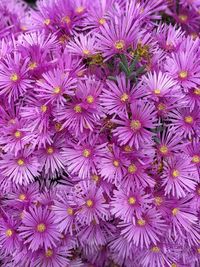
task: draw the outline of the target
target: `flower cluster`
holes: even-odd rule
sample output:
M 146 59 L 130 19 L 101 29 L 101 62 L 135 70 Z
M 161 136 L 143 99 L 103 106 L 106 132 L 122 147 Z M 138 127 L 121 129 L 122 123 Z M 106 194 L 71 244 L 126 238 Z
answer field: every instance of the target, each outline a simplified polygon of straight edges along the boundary
M 0 266 L 5 267 L 123 267 L 200 267 L 200 64 L 200 0 L 180 0 L 39 0 L 33 9 L 20 0 L 1 0 L 0 7 L 0 186 Z

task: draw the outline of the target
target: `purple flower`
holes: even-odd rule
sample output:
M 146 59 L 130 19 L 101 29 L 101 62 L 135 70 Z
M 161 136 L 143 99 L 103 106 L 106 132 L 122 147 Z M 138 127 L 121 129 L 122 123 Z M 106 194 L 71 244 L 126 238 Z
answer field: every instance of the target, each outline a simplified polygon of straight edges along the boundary
M 45 250 L 49 250 L 48 249 L 56 246 L 56 241 L 58 241 L 60 236 L 59 232 L 58 232 L 56 223 L 55 222 L 55 217 L 54 213 L 46 208 L 38 207 L 38 208 L 33 206 L 29 208 L 29 211 L 24 211 L 24 215 L 22 221 L 23 224 L 19 227 L 20 233 L 19 235 L 25 240 L 24 243 L 28 243 L 31 250 L 34 251 L 43 246 L 44 246 Z

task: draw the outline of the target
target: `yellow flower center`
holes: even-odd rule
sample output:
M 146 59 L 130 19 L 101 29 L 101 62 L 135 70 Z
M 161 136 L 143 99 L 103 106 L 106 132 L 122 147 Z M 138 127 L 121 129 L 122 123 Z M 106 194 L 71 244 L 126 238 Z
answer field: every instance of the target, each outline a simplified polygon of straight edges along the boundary
M 55 94 L 59 94 L 61 92 L 61 88 L 58 86 L 54 88 L 54 92 Z
M 106 21 L 106 19 L 105 18 L 101 18 L 100 20 L 99 18 L 99 23 L 100 25 L 104 25 Z
M 140 226 L 144 226 L 146 223 L 146 221 L 142 219 L 138 219 L 137 222 L 138 225 Z
M 200 195 L 200 188 L 198 188 L 197 191 L 198 195 Z
M 48 147 L 46 151 L 47 151 L 48 154 L 53 154 L 54 153 L 54 149 L 52 147 Z
M 130 166 L 129 164 L 128 171 L 128 172 L 132 174 L 136 173 L 137 169 L 136 165 L 135 164 L 131 164 Z
M 23 159 L 19 159 L 18 158 L 17 163 L 19 166 L 23 166 L 24 164 L 24 160 Z
M 93 202 L 91 199 L 88 199 L 86 202 L 86 204 L 89 208 L 93 206 L 94 203 Z
M 155 246 L 151 248 L 151 251 L 156 253 L 160 252 L 160 248 L 156 246 Z
M 58 132 L 61 130 L 62 124 L 57 122 L 56 124 L 55 122 L 55 130 Z
M 197 248 L 197 251 L 200 255 L 200 248 Z
M 167 146 L 166 145 L 162 145 L 160 148 L 160 152 L 163 154 L 167 154 L 168 150 Z
M 66 22 L 64 23 L 68 24 L 72 21 L 71 20 L 69 16 L 66 16 L 62 18 L 62 22 Z
M 87 96 L 87 102 L 90 104 L 94 103 L 94 97 L 92 95 L 88 95 L 90 96 Z
M 194 88 L 194 94 L 199 95 L 200 95 L 200 88 L 196 88 L 195 90 Z
M 89 56 L 90 52 L 88 49 L 84 49 L 83 52 L 83 54 L 87 56 L 88 54 Z
M 193 119 L 192 116 L 186 116 L 184 120 L 185 120 L 185 122 L 190 124 L 193 123 Z
M 37 67 L 37 63 L 35 62 L 31 62 L 29 65 L 29 69 L 32 70 L 33 70 Z
M 74 214 L 74 210 L 70 207 L 68 209 L 67 207 L 67 212 L 69 215 L 73 215 Z
M 91 151 L 89 149 L 85 149 L 84 148 L 83 153 L 82 155 L 87 158 L 91 155 Z
M 166 105 L 162 103 L 159 103 L 157 107 L 158 109 L 158 110 L 162 111 L 166 109 Z
M 19 78 L 17 74 L 15 73 L 13 74 L 12 74 L 10 78 L 12 82 L 13 81 L 16 82 L 17 80 L 18 82 Z
M 125 42 L 123 40 L 119 40 L 117 41 L 116 41 L 114 45 L 117 50 L 121 50 L 124 49 L 125 45 Z
M 129 197 L 128 202 L 130 205 L 134 205 L 136 203 L 136 199 L 133 197 Z
M 97 183 L 99 180 L 101 178 L 97 175 L 95 174 L 91 176 L 93 181 L 95 181 Z
M 157 96 L 158 95 L 161 93 L 161 90 L 159 89 L 155 89 L 154 92 Z
M 26 195 L 22 193 L 23 194 L 20 194 L 18 198 L 19 200 L 24 201 L 26 199 Z
M 198 155 L 194 155 L 192 158 L 192 162 L 195 163 L 200 163 L 200 157 Z
M 5 233 L 7 237 L 11 237 L 13 234 L 13 230 L 11 229 L 7 229 Z
M 128 94 L 124 93 L 123 93 L 120 99 L 121 99 L 122 102 L 125 102 L 129 100 L 129 98 Z
M 139 130 L 141 128 L 141 124 L 139 120 L 132 120 L 130 124 L 131 129 L 134 130 Z
M 134 150 L 128 145 L 127 144 L 124 148 L 124 151 L 127 152 L 132 152 Z
M 163 201 L 162 197 L 158 197 L 160 196 L 156 197 L 155 197 L 154 201 L 155 199 L 155 203 L 158 207 L 159 206 L 163 203 Z
M 80 105 L 76 105 L 74 108 L 74 111 L 77 113 L 81 113 L 82 111 L 82 109 Z
M 184 14 L 181 14 L 178 16 L 180 21 L 184 23 L 188 20 L 188 16 Z
M 118 160 L 114 160 L 113 163 L 113 164 L 115 167 L 119 167 L 119 161 Z
M 178 208 L 174 208 L 172 211 L 172 214 L 175 216 L 178 214 L 179 210 Z
M 172 262 L 171 267 L 177 267 L 177 264 L 173 263 Z
M 16 138 L 20 138 L 21 136 L 21 132 L 17 130 L 14 134 Z
M 82 6 L 80 6 L 76 8 L 76 13 L 78 13 L 79 14 L 83 12 L 85 8 Z
M 44 223 L 41 223 L 37 225 L 37 231 L 42 233 L 43 232 L 46 230 L 46 227 Z
M 52 21 L 48 18 L 44 20 L 44 24 L 48 26 L 51 22 Z
M 46 105 L 42 105 L 41 108 L 40 108 L 43 113 L 45 113 L 47 111 L 48 107 Z
M 53 250 L 51 249 L 47 249 L 45 253 L 45 256 L 48 257 L 52 257 L 53 253 Z
M 180 173 L 178 170 L 173 170 L 172 175 L 172 176 L 176 178 L 177 177 L 181 174 Z
M 179 77 L 182 79 L 184 79 L 188 77 L 188 72 L 186 71 L 180 71 L 179 73 Z

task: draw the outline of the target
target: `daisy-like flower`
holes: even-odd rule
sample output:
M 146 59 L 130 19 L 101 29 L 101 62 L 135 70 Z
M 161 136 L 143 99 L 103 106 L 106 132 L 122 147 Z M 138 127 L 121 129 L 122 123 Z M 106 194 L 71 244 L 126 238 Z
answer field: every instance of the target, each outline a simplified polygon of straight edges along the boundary
M 29 208 L 29 211 L 24 211 L 23 217 L 22 221 L 23 225 L 19 227 L 20 234 L 18 235 L 24 239 L 24 243 L 27 244 L 32 251 L 36 251 L 38 248 L 43 247 L 47 250 L 51 248 L 56 246 L 56 241 L 58 241 L 60 236 L 59 232 L 58 232 L 56 223 L 55 222 L 55 217 L 54 213 L 46 208 L 38 207 L 33 206 Z
M 155 181 L 146 173 L 146 170 L 148 166 L 148 164 L 142 163 L 141 162 L 139 159 L 131 159 L 133 160 L 129 160 L 128 164 L 126 164 L 126 173 L 123 180 L 122 179 L 122 184 L 128 191 L 135 188 L 140 188 L 141 186 L 145 188 L 146 187 L 152 187 L 155 185 Z
M 120 54 L 124 53 L 136 38 L 138 34 L 138 21 L 134 22 L 133 23 L 133 19 L 131 16 L 125 15 L 126 16 L 116 18 L 116 20 L 112 19 L 109 23 L 105 23 L 100 29 L 100 33 L 97 33 L 97 50 L 101 53 L 102 53 L 104 58 L 106 60 L 110 59 L 113 55 Z
M 70 40 L 67 45 L 67 49 L 74 55 L 81 56 L 79 57 L 85 58 L 93 56 L 96 52 L 96 48 L 95 50 L 96 44 L 96 39 L 95 35 L 88 35 L 79 34 L 79 35 L 74 37 L 74 40 Z
M 20 53 L 15 52 L 13 55 L 9 54 L 1 63 L 0 70 L 0 95 L 8 97 L 8 101 L 9 103 L 13 100 L 17 100 L 19 97 L 24 95 L 27 90 L 27 89 L 31 87 L 31 80 L 29 79 L 27 74 L 28 70 L 28 57 L 27 59 L 23 59 Z
M 42 75 L 44 80 L 36 82 L 38 86 L 35 89 L 41 99 L 46 100 L 46 103 L 55 103 L 58 105 L 63 105 L 66 101 L 64 95 L 66 95 L 70 96 L 74 95 L 74 90 L 76 87 L 76 80 L 70 77 L 69 78 L 69 74 L 64 74 L 62 70 L 58 69 L 54 69 Z
M 125 169 L 124 164 L 125 158 L 120 150 L 118 146 L 113 145 L 110 149 L 107 147 L 103 148 L 102 151 L 102 156 L 100 162 L 100 163 L 97 167 L 99 168 L 99 172 L 104 179 L 113 184 L 118 185 L 120 184 L 123 178 L 125 173 Z
M 102 106 L 105 108 L 105 112 L 110 115 L 114 114 L 118 114 L 120 117 L 120 114 L 127 114 L 128 106 L 135 100 L 139 99 L 145 95 L 145 90 L 142 88 L 131 88 L 129 79 L 127 82 L 126 75 L 122 73 L 116 77 L 116 83 L 112 81 L 107 80 L 106 85 L 108 86 L 104 88 L 100 98 Z
M 133 219 L 133 221 L 129 223 L 122 224 L 124 227 L 121 232 L 121 234 L 130 242 L 131 240 L 134 244 L 142 249 L 145 247 L 149 247 L 152 242 L 155 246 L 159 241 L 161 236 L 163 236 L 166 229 L 166 224 L 164 220 L 162 218 L 160 213 L 154 208 L 147 210 L 142 216 L 136 219 Z
M 10 153 L 4 155 L 0 162 L 0 168 L 2 172 L 2 174 L 12 181 L 16 184 L 21 185 L 26 185 L 34 181 L 35 177 L 39 176 L 40 165 L 36 156 L 32 154 L 32 150 L 27 148 L 22 151 L 21 151 L 15 156 L 14 154 Z
M 75 215 L 77 208 L 77 207 L 72 205 L 68 196 L 64 194 L 58 194 L 58 200 L 55 201 L 53 207 L 52 205 L 52 210 L 53 210 L 56 216 L 55 217 L 55 222 L 57 225 L 59 230 L 64 233 L 66 234 L 69 232 L 72 236 L 73 234 L 73 224 L 74 226 L 76 216 Z
M 158 144 L 156 145 L 158 156 L 161 157 L 166 158 L 171 157 L 184 150 L 184 148 L 187 144 L 182 141 L 182 137 L 179 132 L 177 132 L 172 128 L 169 127 L 165 129 L 160 133 L 158 135 Z
M 114 192 L 113 198 L 111 202 L 111 213 L 115 215 L 115 217 L 119 217 L 121 219 L 125 222 L 131 222 L 134 216 L 138 217 L 138 218 L 142 216 L 142 213 L 147 206 L 148 208 L 148 206 L 151 201 L 148 197 L 149 197 L 149 195 L 144 193 L 144 190 L 141 188 L 137 188 L 137 190 L 133 190 L 129 192 L 125 192 L 127 191 L 123 188 L 118 190 L 114 190 L 113 194 Z
M 199 176 L 197 170 L 197 169 L 193 163 L 192 165 L 190 158 L 181 155 L 177 155 L 172 158 L 169 158 L 168 161 L 164 162 L 164 167 L 162 175 L 161 174 L 162 180 L 162 185 L 164 186 L 165 194 L 167 195 L 171 195 L 178 198 L 185 197 L 187 193 L 192 191 L 195 190 L 196 185 L 198 180 L 199 180 Z
M 64 144 L 64 140 L 59 135 L 55 137 L 52 144 L 51 145 L 47 145 L 46 147 L 41 149 L 37 152 L 40 164 L 41 164 L 41 168 L 43 168 L 46 175 L 48 174 L 53 176 L 55 173 L 59 173 L 63 168 L 64 170 L 64 163 L 65 161 L 62 155 L 62 148 Z
M 97 186 L 88 182 L 83 182 L 79 184 L 79 185 L 82 191 L 78 194 L 77 195 L 77 200 L 75 200 L 79 206 L 80 208 L 77 212 L 77 218 L 80 222 L 80 223 L 89 225 L 92 221 L 93 221 L 98 224 L 100 220 L 107 220 L 109 217 L 109 213 L 108 204 L 105 203 L 105 199 L 103 196 L 103 192 L 101 188 L 95 187 Z
M 179 47 L 183 39 L 184 33 L 181 28 L 178 28 L 175 24 L 175 26 L 164 24 L 160 24 L 158 28 L 157 29 L 156 36 L 156 40 L 158 40 L 158 42 L 161 48 L 170 53 L 176 51 Z
M 190 109 L 191 111 L 195 109 L 196 107 L 199 108 L 200 106 L 200 86 L 198 86 L 198 87 L 190 89 L 186 94 L 184 98 L 186 102 L 188 107 L 190 107 Z
M 180 235 L 184 236 L 185 235 L 185 231 L 188 232 L 195 233 L 195 229 L 193 227 L 196 223 L 198 219 L 195 213 L 191 208 L 191 198 L 189 195 L 188 197 L 182 198 L 178 200 L 179 199 L 174 199 L 170 201 L 170 205 L 171 207 L 168 214 L 169 222 L 171 227 L 169 229 L 169 233 L 173 238 L 177 239 Z
M 62 156 L 66 158 L 66 163 L 68 170 L 71 174 L 77 174 L 81 179 L 89 178 L 91 173 L 96 173 L 96 169 L 98 164 L 100 161 L 101 149 L 106 146 L 104 145 L 106 144 L 98 144 L 97 136 L 90 136 L 90 138 L 89 138 L 83 142 L 79 143 L 73 143 L 69 146 L 63 149 L 63 151 Z
M 194 109 L 196 110 L 191 111 L 189 107 L 184 108 L 171 111 L 169 115 L 170 120 L 173 124 L 174 130 L 179 131 L 180 134 L 184 136 L 182 137 L 188 137 L 190 140 L 192 137 L 196 137 L 199 136 L 200 128 L 199 109 Z
M 191 161 L 198 169 L 199 171 L 200 165 L 200 150 L 199 143 L 200 145 L 199 138 L 197 139 L 193 139 L 191 143 L 190 143 L 185 147 L 184 152 L 191 157 Z
M 167 72 L 173 79 L 177 81 L 179 85 L 182 85 L 185 90 L 194 87 L 198 86 L 199 83 L 200 85 L 200 69 L 199 60 L 196 59 L 196 54 L 189 50 L 185 51 L 180 50 L 176 53 L 172 53 L 170 57 L 169 56 L 166 62 L 165 67 L 165 68 Z
M 57 247 L 49 248 L 45 250 L 43 249 L 39 250 L 37 257 L 34 262 L 35 266 L 43 266 L 48 267 L 46 266 L 59 267 L 68 266 L 70 259 L 69 259 L 71 255 L 69 251 L 68 247 L 63 246 L 59 246 Z
M 21 211 L 27 208 L 34 203 L 36 203 L 39 195 L 38 186 L 38 184 L 34 183 L 30 184 L 30 185 L 17 188 L 14 188 L 10 193 L 9 191 L 8 199 L 6 202 L 7 205 L 11 207 L 13 207 L 13 206 L 17 209 L 21 210 Z
M 155 71 L 152 73 L 148 73 L 143 79 L 143 85 L 146 89 L 152 99 L 157 101 L 161 98 L 166 97 L 172 97 L 177 98 L 177 99 L 181 97 L 181 93 L 180 88 L 177 84 L 177 81 L 174 80 L 166 74 L 159 71 L 157 74 Z
M 102 82 L 95 80 L 93 76 L 90 77 L 86 78 L 82 81 L 79 82 L 75 97 L 72 97 L 71 101 L 67 103 L 65 107 L 57 109 L 55 112 L 55 116 L 58 122 L 62 122 L 62 128 L 66 128 L 65 127 L 77 136 L 87 130 L 93 131 L 96 125 L 98 125 L 102 114 L 101 108 L 99 102 L 99 95 L 102 89 Z
M 149 103 L 141 101 L 138 101 L 131 105 L 131 119 L 130 119 L 125 116 L 123 116 L 123 120 L 116 120 L 118 119 L 112 120 L 116 123 L 123 126 L 118 126 L 114 131 L 113 129 L 114 137 L 115 135 L 118 139 L 121 145 L 123 145 L 127 144 L 131 146 L 135 145 L 137 149 L 138 147 L 139 149 L 140 143 L 148 142 L 146 143 L 151 142 L 152 137 L 153 135 L 151 131 L 149 130 L 155 127 L 156 119 L 156 113 L 153 106 Z
M 21 241 L 18 235 L 17 230 L 19 223 L 15 221 L 11 216 L 9 219 L 5 220 L 2 217 L 0 220 L 0 241 L 1 251 L 6 255 L 14 253 L 16 250 L 16 249 L 20 248 L 21 244 Z

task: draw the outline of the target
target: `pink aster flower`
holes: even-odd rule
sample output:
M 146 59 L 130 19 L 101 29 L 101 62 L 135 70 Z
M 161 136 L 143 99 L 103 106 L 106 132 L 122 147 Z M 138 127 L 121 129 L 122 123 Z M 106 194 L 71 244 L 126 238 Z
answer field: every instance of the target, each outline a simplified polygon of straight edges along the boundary
M 119 217 L 121 219 L 125 222 L 131 222 L 134 216 L 138 217 L 138 218 L 142 216 L 142 213 L 148 206 L 151 201 L 148 194 L 145 195 L 144 191 L 142 188 L 138 188 L 129 192 L 125 192 L 127 191 L 123 188 L 118 190 L 114 190 L 113 194 L 114 192 L 113 198 L 111 202 L 111 213 L 115 215 L 115 217 Z
M 198 87 L 194 88 L 193 88 L 188 91 L 185 96 L 185 100 L 187 104 L 188 108 L 189 106 L 191 111 L 195 109 L 196 107 L 199 108 L 200 106 L 200 88 Z
M 63 154 L 62 152 L 63 157 L 66 157 L 66 163 L 68 170 L 71 174 L 78 174 L 79 177 L 83 179 L 88 178 L 89 178 L 91 173 L 96 173 L 97 164 L 98 164 L 100 160 L 101 150 L 105 145 L 106 144 L 98 144 L 98 137 L 96 136 L 91 136 L 88 139 L 80 143 L 73 143 L 69 146 L 63 149 Z
M 145 188 L 146 187 L 152 187 L 156 184 L 155 183 L 154 179 L 147 174 L 146 170 L 148 166 L 148 164 L 142 163 L 141 160 L 140 160 L 136 158 L 131 159 L 133 160 L 129 160 L 128 164 L 126 164 L 126 171 L 123 181 L 122 179 L 122 184 L 128 191 L 135 188 L 140 188 L 141 186 Z
M 127 114 L 128 108 L 130 104 L 133 101 L 139 99 L 145 95 L 145 90 L 142 88 L 133 87 L 131 88 L 129 79 L 127 82 L 126 76 L 123 74 L 121 74 L 116 77 L 116 82 L 111 81 L 107 80 L 106 85 L 108 85 L 104 88 L 102 93 L 100 97 L 101 103 L 104 108 L 106 113 L 111 115 L 114 114 L 118 114 L 120 117 L 120 114 Z
M 93 56 L 96 52 L 96 39 L 95 35 L 86 35 L 80 34 L 76 36 L 75 35 L 74 40 L 70 40 L 67 45 L 68 50 L 74 55 L 76 55 L 85 58 Z
M 167 159 L 169 160 L 165 162 L 164 163 L 164 167 L 162 175 L 161 174 L 162 179 L 162 183 L 164 187 L 165 193 L 167 195 L 172 195 L 172 196 L 180 198 L 181 197 L 185 197 L 187 193 L 192 191 L 195 190 L 196 185 L 198 180 L 199 180 L 199 176 L 197 170 L 197 169 L 193 163 L 192 165 L 190 158 L 186 157 L 187 156 L 176 155 L 175 157 Z
M 181 94 L 180 87 L 176 84 L 178 83 L 166 74 L 159 71 L 157 74 L 155 71 L 152 73 L 148 73 L 143 79 L 143 85 L 146 89 L 152 99 L 157 101 L 161 98 L 165 97 L 165 98 L 173 96 L 175 98 L 180 98 Z
M 173 125 L 174 130 L 180 131 L 178 132 L 185 137 L 188 137 L 190 140 L 192 137 L 196 137 L 199 136 L 200 127 L 199 110 L 200 109 L 196 109 L 192 111 L 191 111 L 189 107 L 185 108 L 179 109 L 176 110 L 176 109 L 170 112 L 169 117 Z
M 187 143 L 189 144 L 185 147 L 184 151 L 190 158 L 191 156 L 191 162 L 197 167 L 198 171 L 200 167 L 200 154 L 199 139 L 193 139 L 191 143 Z
M 100 33 L 97 33 L 97 39 L 98 37 L 97 46 L 97 50 L 101 53 L 102 53 L 105 60 L 107 60 L 116 54 L 120 54 L 124 53 L 136 38 L 138 34 L 138 22 L 133 22 L 133 18 L 127 14 L 127 15 L 122 17 L 116 18 L 116 20 L 112 19 L 109 23 L 105 23 L 100 29 Z
M 0 162 L 0 169 L 2 170 L 2 174 L 12 181 L 16 184 L 21 185 L 26 185 L 34 181 L 35 177 L 39 176 L 39 173 L 40 165 L 36 156 L 33 155 L 31 150 L 27 148 L 22 151 L 20 151 L 15 157 L 15 155 L 11 153 L 7 154 L 4 155 Z
M 159 140 L 157 146 L 156 144 L 158 156 L 161 157 L 165 158 L 172 157 L 178 153 L 182 151 L 187 144 L 182 141 L 182 137 L 179 132 L 174 131 L 173 127 L 171 128 L 169 127 L 165 129 L 160 133 L 158 134 L 158 138 Z
M 9 54 L 4 60 L 1 64 L 0 71 L 0 95 L 7 96 L 9 104 L 12 100 L 17 100 L 19 97 L 24 95 L 27 90 L 27 89 L 31 87 L 31 80 L 30 80 L 27 75 L 28 69 L 27 63 L 28 65 L 28 59 L 23 59 L 20 53 L 15 52 L 13 55 Z
M 102 189 L 97 187 L 93 184 L 88 182 L 83 182 L 79 184 L 82 190 L 83 191 L 78 194 L 77 195 L 77 200 L 75 200 L 79 206 L 80 208 L 77 212 L 77 218 L 80 223 L 89 225 L 89 224 L 93 221 L 98 224 L 100 220 L 107 220 L 109 216 L 109 211 L 108 207 L 109 207 L 104 198 Z
M 34 262 L 35 266 L 46 266 L 59 267 L 68 266 L 70 260 L 69 258 L 71 255 L 68 248 L 64 246 L 59 246 L 57 247 L 49 248 L 45 250 L 43 249 L 41 249 L 38 253 L 37 257 Z
M 196 54 L 191 50 L 183 51 L 181 50 L 176 53 L 172 53 L 172 54 L 167 60 L 165 66 L 167 73 L 181 85 L 183 86 L 185 90 L 190 88 L 192 87 L 196 87 L 199 83 L 200 85 L 200 74 L 199 76 L 200 69 L 199 62 L 196 58 Z
M 123 224 L 121 225 L 124 227 L 121 232 L 121 234 L 130 242 L 131 240 L 134 244 L 142 249 L 145 247 L 149 247 L 152 242 L 155 246 L 159 241 L 161 236 L 163 236 L 166 229 L 166 224 L 164 220 L 162 219 L 161 214 L 153 208 L 148 210 L 142 215 L 142 216 L 137 219 L 133 219 L 133 221 L 129 223 Z
M 46 208 L 38 207 L 39 208 L 32 206 L 34 207 L 30 207 L 29 211 L 24 211 L 24 215 L 22 221 L 23 225 L 19 227 L 20 233 L 19 235 L 24 239 L 24 243 L 29 245 L 29 249 L 33 251 L 35 251 L 39 248 L 43 246 L 44 246 L 45 250 L 49 250 L 48 249 L 56 246 L 56 241 L 58 241 L 60 236 L 59 232 L 58 232 L 56 223 L 55 222 L 55 217 L 54 213 Z
M 16 249 L 19 249 L 21 245 L 21 241 L 18 235 L 17 230 L 19 223 L 16 221 L 11 217 L 9 219 L 5 220 L 2 218 L 0 220 L 0 241 L 1 251 L 6 255 L 14 253 Z
M 53 176 L 55 173 L 59 173 L 63 168 L 64 170 L 64 163 L 65 161 L 62 155 L 62 148 L 64 144 L 64 141 L 62 137 L 58 135 L 54 139 L 53 137 L 53 141 L 51 145 L 47 145 L 46 147 L 39 150 L 38 151 L 37 153 L 41 166 L 44 170 L 45 175 Z
M 102 156 L 100 162 L 101 163 L 97 166 L 99 169 L 99 173 L 101 174 L 102 178 L 113 184 L 118 185 L 120 184 L 124 176 L 125 172 L 125 165 L 124 167 L 125 158 L 120 150 L 118 146 L 113 145 L 109 150 L 109 147 L 104 147 L 102 150 Z
M 37 82 L 38 87 L 35 88 L 35 89 L 39 96 L 39 98 L 46 100 L 46 103 L 55 103 L 58 105 L 63 105 L 66 101 L 64 95 L 70 95 L 68 96 L 74 95 L 74 91 L 73 91 L 76 87 L 76 80 L 70 77 L 69 76 L 68 74 L 64 74 L 63 71 L 62 71 L 58 69 L 54 69 L 54 70 L 48 72 L 44 74 L 43 75 L 44 80 L 40 81 Z
M 156 113 L 153 106 L 149 103 L 140 101 L 138 101 L 131 105 L 131 119 L 129 119 L 125 116 L 123 116 L 123 120 L 124 121 L 115 119 L 114 122 L 123 126 L 118 126 L 114 131 L 113 129 L 114 136 L 117 136 L 119 141 L 121 145 L 128 144 L 131 146 L 135 145 L 137 149 L 140 145 L 140 143 L 147 142 L 151 142 L 151 139 L 153 135 L 147 128 L 151 129 L 155 127 L 156 119 Z
M 63 194 L 63 195 L 58 194 L 58 200 L 55 201 L 53 206 L 52 209 L 54 212 L 56 216 L 55 217 L 55 222 L 57 225 L 59 230 L 64 233 L 66 234 L 69 232 L 72 236 L 73 234 L 73 229 L 75 221 L 76 215 L 75 215 L 77 208 L 77 206 L 73 206 L 75 205 L 71 204 L 70 199 L 67 195 Z

